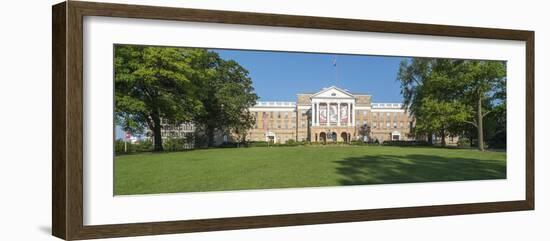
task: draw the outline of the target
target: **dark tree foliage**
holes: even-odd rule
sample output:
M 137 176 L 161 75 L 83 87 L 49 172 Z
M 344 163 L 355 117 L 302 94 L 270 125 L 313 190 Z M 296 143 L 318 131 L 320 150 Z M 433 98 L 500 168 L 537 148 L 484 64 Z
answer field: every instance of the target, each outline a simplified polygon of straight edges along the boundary
M 431 137 L 434 133 L 442 138 L 442 145 L 445 145 L 445 136 L 454 135 L 471 136 L 471 129 L 468 125 L 473 126 L 477 132 L 478 147 L 482 152 L 484 148 L 484 141 L 497 137 L 500 132 L 492 131 L 490 138 L 484 138 L 485 127 L 501 128 L 505 127 L 506 74 L 505 63 L 498 61 L 464 60 L 417 58 L 402 60 L 397 79 L 400 83 L 405 106 L 415 116 L 415 126 L 414 130 L 416 134 Z M 490 114 L 494 114 L 491 118 L 486 117 Z M 484 121 L 491 121 L 485 125 Z
M 163 151 L 161 130 L 166 125 L 178 125 L 184 122 L 191 122 L 205 126 L 209 137 L 213 136 L 213 131 L 217 129 L 237 130 L 250 125 L 251 116 L 246 110 L 255 103 L 257 97 L 253 91 L 252 84 L 247 71 L 235 62 L 222 60 L 216 53 L 204 49 L 161 47 L 152 47 L 128 45 L 116 45 L 115 50 L 115 116 L 117 124 L 129 131 L 139 132 L 147 128 L 152 132 L 154 144 L 154 151 Z

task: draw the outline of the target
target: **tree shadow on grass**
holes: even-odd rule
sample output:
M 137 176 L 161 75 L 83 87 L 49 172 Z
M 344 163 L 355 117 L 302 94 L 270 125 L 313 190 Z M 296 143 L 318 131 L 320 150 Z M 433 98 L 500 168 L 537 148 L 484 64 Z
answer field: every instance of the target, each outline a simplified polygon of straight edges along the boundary
M 339 165 L 337 171 L 342 177 L 339 184 L 346 185 L 354 185 L 377 184 L 429 182 L 446 181 L 480 180 L 497 179 L 506 179 L 506 162 L 501 160 L 483 160 L 467 158 L 447 157 L 414 154 L 401 156 L 395 155 L 367 155 L 360 157 L 347 158 L 343 160 L 336 161 Z

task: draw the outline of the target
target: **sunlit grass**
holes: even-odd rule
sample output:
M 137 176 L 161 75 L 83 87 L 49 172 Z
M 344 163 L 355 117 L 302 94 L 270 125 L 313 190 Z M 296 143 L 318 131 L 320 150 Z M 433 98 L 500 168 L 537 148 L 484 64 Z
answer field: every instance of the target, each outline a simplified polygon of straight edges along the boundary
M 500 152 L 420 147 L 349 146 L 321 147 L 272 147 L 208 149 L 168 153 L 147 153 L 115 157 L 115 195 L 163 193 L 259 189 L 301 187 L 310 187 L 399 183 L 499 179 L 506 178 L 506 152 Z

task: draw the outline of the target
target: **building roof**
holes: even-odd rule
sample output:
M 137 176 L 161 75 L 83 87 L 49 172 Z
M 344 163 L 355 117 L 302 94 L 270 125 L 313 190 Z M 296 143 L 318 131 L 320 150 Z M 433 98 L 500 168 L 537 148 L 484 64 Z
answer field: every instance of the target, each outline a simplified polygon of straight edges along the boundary
M 314 97 L 321 96 L 325 93 L 331 91 L 333 91 L 333 96 L 337 94 L 335 93 L 340 93 L 351 98 L 353 95 L 347 90 L 335 86 L 332 86 L 324 88 L 318 92 L 310 96 L 313 98 Z
M 253 107 L 294 107 L 296 106 L 296 102 L 286 101 L 257 101 L 255 106 Z
M 401 103 L 371 103 L 371 107 L 374 109 L 401 109 L 403 106 L 403 104 Z
M 297 102 L 291 101 L 257 101 L 256 105 L 252 106 L 257 108 L 259 107 L 266 108 L 264 107 L 271 108 L 292 108 L 297 106 Z M 313 93 L 300 93 L 297 95 L 309 95 L 312 97 L 322 94 L 331 90 L 334 90 L 351 97 L 354 96 L 370 96 L 369 94 L 361 93 L 352 93 L 345 89 L 340 88 L 336 86 L 331 86 L 323 88 L 319 92 Z M 402 103 L 390 103 L 381 102 L 377 103 L 371 103 L 371 107 L 374 109 L 401 109 L 404 107 Z

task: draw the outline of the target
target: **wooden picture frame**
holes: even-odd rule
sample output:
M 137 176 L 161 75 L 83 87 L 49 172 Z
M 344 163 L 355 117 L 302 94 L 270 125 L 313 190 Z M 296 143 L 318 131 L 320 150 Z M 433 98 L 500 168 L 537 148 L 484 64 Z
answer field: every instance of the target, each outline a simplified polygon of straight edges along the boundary
M 68 240 L 166 234 L 224 230 L 319 224 L 394 219 L 528 210 L 534 210 L 534 36 L 532 31 L 468 27 L 332 18 L 207 10 L 72 1 L 68 1 L 52 6 L 52 59 L 53 103 L 52 124 L 52 232 L 54 236 Z M 441 36 L 522 41 L 526 43 L 525 55 L 526 65 L 526 131 L 526 161 L 525 199 L 484 203 L 426 206 L 291 214 L 160 222 L 87 226 L 83 224 L 83 16 L 99 16 L 218 23 L 356 31 Z

